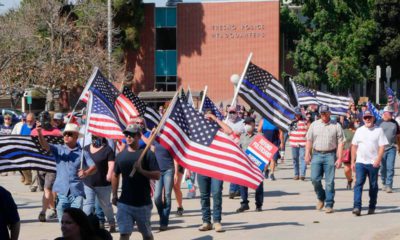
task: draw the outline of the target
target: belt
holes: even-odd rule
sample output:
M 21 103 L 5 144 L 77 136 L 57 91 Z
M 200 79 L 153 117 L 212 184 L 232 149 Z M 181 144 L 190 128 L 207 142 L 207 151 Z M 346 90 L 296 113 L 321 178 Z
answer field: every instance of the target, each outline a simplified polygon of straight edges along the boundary
M 324 151 L 320 151 L 315 149 L 313 149 L 313 152 L 323 154 L 333 153 L 336 152 L 336 149 Z

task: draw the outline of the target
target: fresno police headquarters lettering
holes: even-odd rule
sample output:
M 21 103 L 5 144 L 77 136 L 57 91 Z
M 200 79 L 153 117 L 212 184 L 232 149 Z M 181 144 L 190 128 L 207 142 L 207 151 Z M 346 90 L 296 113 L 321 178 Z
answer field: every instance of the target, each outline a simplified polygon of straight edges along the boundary
M 222 24 L 220 25 L 211 25 L 211 31 L 212 31 L 211 35 L 213 39 L 232 39 L 255 38 L 265 38 L 265 28 L 264 24 Z

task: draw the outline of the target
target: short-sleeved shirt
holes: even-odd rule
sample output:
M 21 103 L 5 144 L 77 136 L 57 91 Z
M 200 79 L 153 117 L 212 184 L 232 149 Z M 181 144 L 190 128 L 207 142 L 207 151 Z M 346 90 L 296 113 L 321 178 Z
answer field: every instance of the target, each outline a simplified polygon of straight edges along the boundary
M 231 131 L 237 132 L 241 134 L 245 132 L 244 129 L 245 123 L 244 125 L 244 120 L 239 118 L 238 118 L 233 122 L 230 120 L 229 120 L 225 123 L 233 130 Z
M 53 191 L 66 196 L 70 194 L 73 196 L 85 196 L 84 191 L 84 187 L 83 182 L 78 176 L 78 171 L 80 168 L 81 163 L 80 161 L 82 150 L 79 145 L 72 149 L 65 145 L 50 144 L 50 150 L 55 157 L 56 165 L 56 179 L 53 187 Z M 83 161 L 83 169 L 95 165 L 93 161 L 87 151 L 83 151 L 84 156 Z
M 392 148 L 396 146 L 396 142 L 397 142 L 396 136 L 400 133 L 399 126 L 396 121 L 392 119 L 393 120 L 387 121 L 383 121 L 385 120 L 378 121 L 377 126 L 381 127 L 389 143 L 386 147 L 385 145 L 385 150 L 391 149 Z
M 58 129 L 57 128 L 53 128 L 49 130 L 43 129 L 42 130 L 42 135 L 45 136 L 62 136 L 62 132 Z M 31 136 L 38 136 L 38 132 L 36 128 L 31 131 Z
M 11 126 L 0 125 L 0 135 L 11 135 L 13 128 L 13 126 L 9 125 Z
M 300 119 L 293 122 L 292 123 L 290 126 L 289 138 L 289 142 L 291 147 L 305 147 L 306 143 L 307 126 L 307 122 L 304 120 Z
M 114 161 L 115 157 L 114 151 L 108 145 L 104 145 L 101 149 L 94 153 L 90 153 L 90 144 L 83 149 L 90 155 L 96 166 L 97 170 L 93 175 L 88 176 L 83 180 L 86 186 L 91 187 L 96 187 L 107 186 L 111 185 L 111 183 L 107 181 L 106 177 L 109 169 L 108 168 L 108 163 Z
M 155 155 L 159 168 L 161 171 L 165 171 L 169 169 L 174 168 L 174 163 L 173 158 L 167 149 L 165 148 L 160 144 L 158 142 L 154 141 L 153 144 L 155 148 L 155 152 L 154 150 Z
M 262 133 L 264 137 L 276 146 L 278 146 L 280 143 L 279 133 L 279 129 L 268 120 L 269 119 L 263 118 Z
M 368 128 L 365 126 L 361 126 L 363 127 L 358 128 L 355 133 L 352 141 L 352 145 L 358 145 L 356 162 L 366 164 L 373 164 L 377 157 L 379 148 L 380 147 L 388 144 L 388 141 L 381 127 L 376 127 Z
M 10 239 L 10 236 L 8 230 L 8 225 L 14 224 L 20 221 L 20 218 L 17 209 L 17 207 L 12 197 L 11 193 L 2 187 L 0 185 L 0 239 Z
M 141 153 L 144 150 L 138 150 L 134 152 L 130 152 L 126 147 L 124 150 L 117 155 L 115 164 L 114 171 L 116 175 L 122 174 L 122 191 L 118 201 L 122 203 L 136 207 L 141 207 L 152 203 L 150 192 L 151 192 L 150 183 L 150 179 L 137 172 L 136 172 L 132 178 L 129 176 L 132 170 L 135 163 L 139 158 Z M 159 167 L 153 151 L 147 151 L 146 155 L 143 160 L 142 165 L 142 169 L 150 171 L 159 171 Z
M 313 149 L 319 151 L 331 151 L 336 149 L 339 143 L 344 143 L 345 140 L 343 130 L 339 123 L 332 123 L 330 120 L 328 123 L 324 123 L 321 119 L 313 122 L 310 126 L 306 136 L 307 140 L 312 142 Z

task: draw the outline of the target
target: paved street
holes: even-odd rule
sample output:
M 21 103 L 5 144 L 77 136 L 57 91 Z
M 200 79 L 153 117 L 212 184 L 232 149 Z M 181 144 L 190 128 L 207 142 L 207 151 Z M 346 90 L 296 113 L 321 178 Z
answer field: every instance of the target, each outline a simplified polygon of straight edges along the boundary
M 154 235 L 155 239 L 171 240 L 184 239 L 210 240 L 215 239 L 293 239 L 298 240 L 309 239 L 400 239 L 400 178 L 399 159 L 397 159 L 396 176 L 394 182 L 394 193 L 390 194 L 380 191 L 378 197 L 378 203 L 376 215 L 366 215 L 366 208 L 362 213 L 361 218 L 351 215 L 353 192 L 345 189 L 346 183 L 342 169 L 336 172 L 336 194 L 335 213 L 331 214 L 315 210 L 316 198 L 311 183 L 308 178 L 305 182 L 292 180 L 292 164 L 290 158 L 281 165 L 276 173 L 277 181 L 264 180 L 264 186 L 265 196 L 263 212 L 254 212 L 254 194 L 250 195 L 251 210 L 244 213 L 238 214 L 234 211 L 239 207 L 241 201 L 237 198 L 232 200 L 227 198 L 229 183 L 224 183 L 223 214 L 222 224 L 227 231 L 223 233 L 207 232 L 198 232 L 197 227 L 201 224 L 200 199 L 184 199 L 185 212 L 183 217 L 175 217 L 176 203 L 174 199 L 173 204 L 173 211 L 171 216 L 169 230 L 164 232 L 158 232 L 158 216 L 154 207 L 152 219 Z M 18 205 L 22 223 L 20 239 L 53 239 L 61 235 L 60 226 L 57 221 L 42 223 L 37 221 L 37 217 L 39 213 L 41 204 L 41 192 L 31 193 L 28 188 L 20 183 L 20 175 L 11 175 L 7 177 L 0 177 L 0 184 L 11 191 Z M 368 192 L 364 191 L 364 207 L 368 200 Z M 134 233 L 130 239 L 142 239 L 138 233 Z M 114 233 L 114 239 L 118 239 L 118 233 Z M 186 196 L 186 189 L 184 189 L 184 196 Z

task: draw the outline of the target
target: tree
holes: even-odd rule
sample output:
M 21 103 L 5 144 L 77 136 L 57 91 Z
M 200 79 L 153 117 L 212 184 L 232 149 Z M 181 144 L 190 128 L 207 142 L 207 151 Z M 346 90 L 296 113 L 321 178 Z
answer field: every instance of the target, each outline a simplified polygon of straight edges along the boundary
M 370 0 L 362 0 L 358 1 L 346 0 L 310 0 L 303 3 L 303 14 L 307 17 L 306 26 L 306 32 L 299 42 L 293 55 L 295 66 L 299 73 L 294 79 L 308 86 L 315 88 L 322 83 L 326 83 L 331 89 L 340 90 L 344 91 L 354 84 L 363 80 L 369 77 L 371 73 L 366 66 L 370 63 L 367 53 L 374 42 L 377 35 L 377 26 L 372 16 L 373 5 Z

